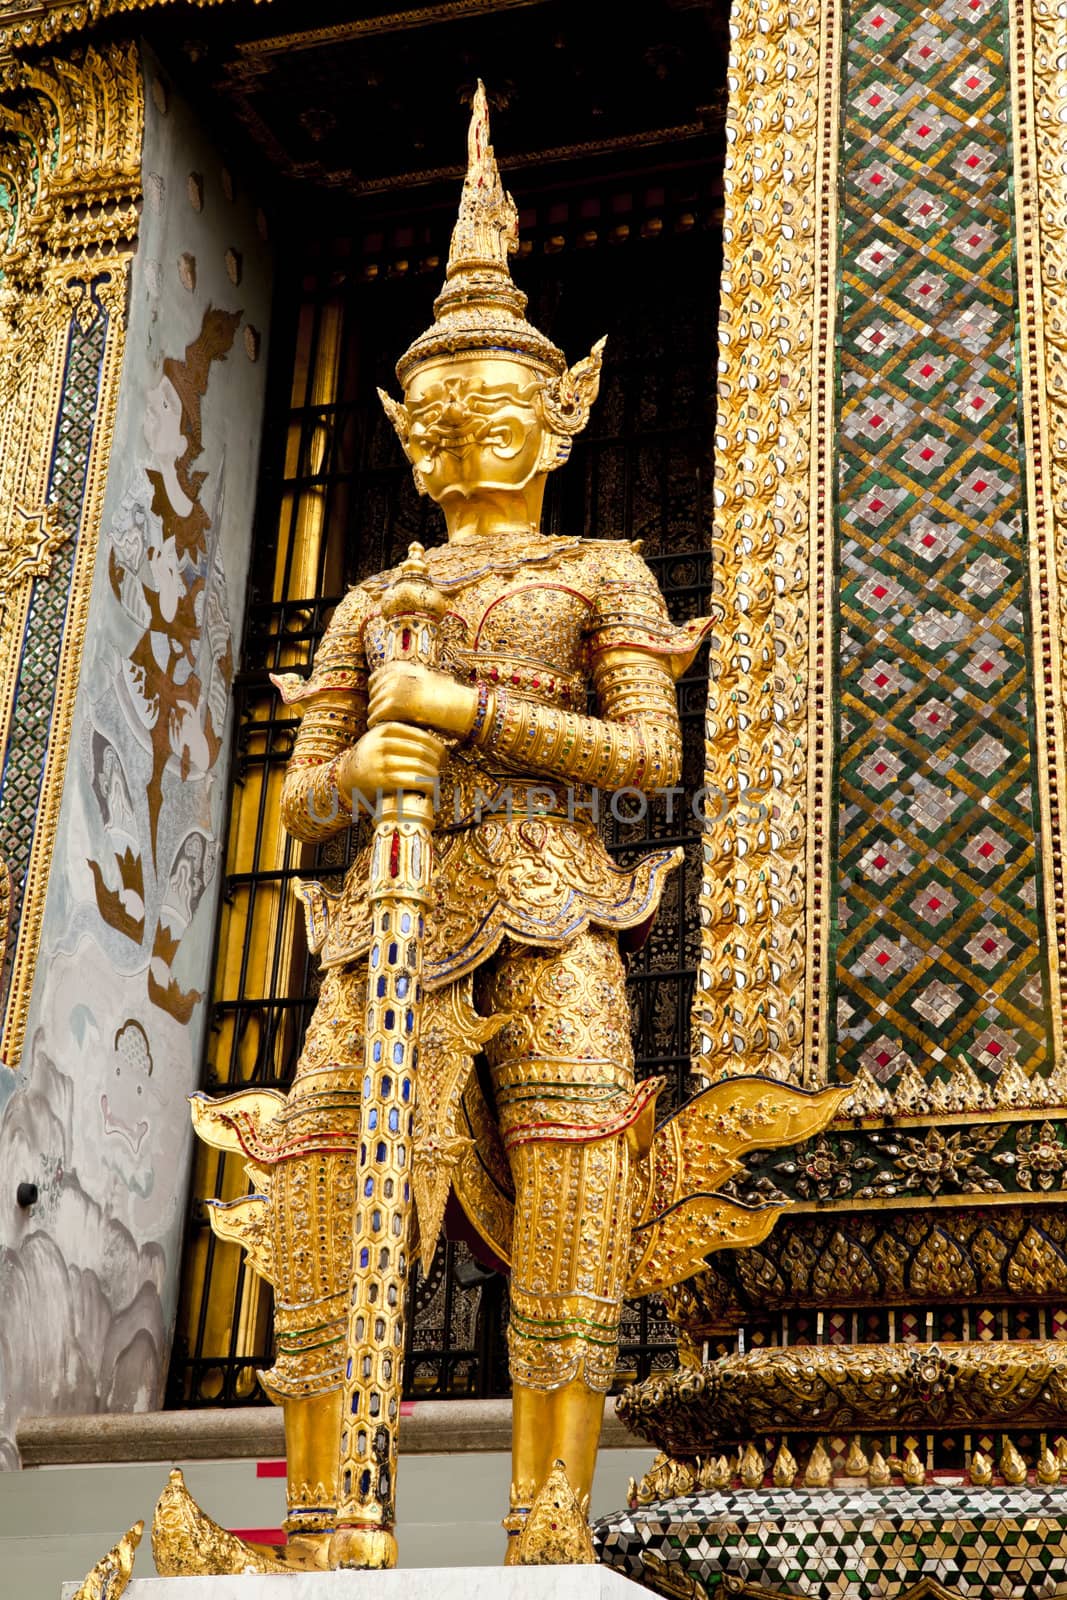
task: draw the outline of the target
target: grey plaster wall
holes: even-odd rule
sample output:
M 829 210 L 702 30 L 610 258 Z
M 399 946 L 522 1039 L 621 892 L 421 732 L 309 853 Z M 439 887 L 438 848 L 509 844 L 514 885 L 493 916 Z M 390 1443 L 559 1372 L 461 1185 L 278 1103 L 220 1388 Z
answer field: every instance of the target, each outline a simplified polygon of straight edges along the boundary
M 46 1468 L 0 1478 L 0 1568 L 5 1576 L 0 1591 L 16 1600 L 57 1600 L 64 1580 L 79 1580 L 136 1518 L 151 1519 L 153 1505 L 167 1478 L 169 1462 Z M 405 1457 L 402 1450 L 398 1479 L 397 1526 L 401 1569 L 477 1566 L 498 1570 L 506 1541 L 499 1522 L 507 1507 L 511 1459 L 504 1453 L 448 1454 Z M 274 1530 L 284 1514 L 284 1479 L 257 1476 L 257 1462 L 183 1462 L 187 1485 L 200 1504 L 219 1522 L 236 1531 Z M 628 1477 L 641 1478 L 651 1465 L 653 1452 L 647 1449 L 601 1451 L 591 1501 L 593 1519 L 625 1506 Z M 149 1578 L 156 1575 L 147 1531 L 136 1559 L 135 1577 Z
M 262 417 L 270 288 L 270 248 L 255 198 L 227 171 L 155 62 L 147 62 L 143 224 L 134 268 L 121 390 L 55 856 L 51 865 L 40 954 L 21 1073 L 0 1073 L 0 1465 L 16 1466 L 13 1429 L 19 1415 L 154 1408 L 160 1404 L 174 1314 L 191 1141 L 186 1097 L 198 1084 L 226 798 L 233 662 L 240 640 Z M 37 1182 L 41 1199 L 27 1212 L 15 1206 L 16 1183 Z

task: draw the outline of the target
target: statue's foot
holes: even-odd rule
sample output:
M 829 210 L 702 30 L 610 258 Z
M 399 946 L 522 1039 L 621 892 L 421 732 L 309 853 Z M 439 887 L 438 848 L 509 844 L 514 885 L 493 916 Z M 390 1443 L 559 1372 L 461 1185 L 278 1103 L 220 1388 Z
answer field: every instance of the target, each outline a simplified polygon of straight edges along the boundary
M 397 1541 L 391 1530 L 380 1526 L 343 1527 L 336 1530 L 329 1539 L 329 1565 L 331 1569 L 387 1570 L 396 1567 L 398 1555 Z
M 564 1462 L 557 1459 L 536 1496 L 516 1538 L 510 1539 L 505 1559 L 505 1565 L 595 1564 L 597 1560 L 588 1523 L 588 1494 L 579 1499 L 571 1485 Z
M 519 1564 L 519 1546 L 528 1515 L 528 1508 L 513 1508 L 509 1515 L 503 1519 L 502 1525 L 507 1535 L 504 1564 L 507 1567 Z
M 158 1572 L 164 1577 L 225 1575 L 327 1570 L 329 1534 L 296 1536 L 285 1545 L 273 1546 L 246 1542 L 217 1524 L 201 1510 L 187 1490 L 181 1470 L 174 1468 L 157 1504 L 152 1525 L 152 1550 Z

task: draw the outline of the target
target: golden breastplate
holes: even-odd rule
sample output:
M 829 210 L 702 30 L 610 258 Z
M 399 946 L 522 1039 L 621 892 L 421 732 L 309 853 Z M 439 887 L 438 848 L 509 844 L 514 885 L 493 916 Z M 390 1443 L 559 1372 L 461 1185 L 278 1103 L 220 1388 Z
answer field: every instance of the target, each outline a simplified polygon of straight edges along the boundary
M 586 790 L 504 768 L 492 756 L 463 744 L 448 757 L 440 781 L 434 909 L 428 920 L 424 981 L 432 989 L 470 972 L 491 956 L 504 937 L 544 947 L 561 947 L 591 924 L 618 929 L 634 926 L 654 914 L 664 881 L 681 852 L 661 850 L 624 869 L 614 866 L 586 809 Z M 567 710 L 585 711 L 590 680 L 587 635 L 602 555 L 596 547 L 576 541 L 525 538 L 521 551 L 493 555 L 448 546 L 429 552 L 435 581 L 450 596 L 442 667 L 468 683 L 500 684 L 528 699 Z M 370 944 L 370 916 L 366 900 L 367 862 L 360 854 L 337 896 L 314 884 L 302 884 L 311 944 L 328 967 L 362 957 Z M 374 604 L 363 627 L 363 644 L 371 671 L 384 660 L 381 614 Z M 384 577 L 364 585 L 373 597 L 384 587 Z
M 585 633 L 593 603 L 586 570 L 591 559 L 575 541 L 539 540 L 546 547 L 563 546 L 562 560 L 535 563 L 533 571 L 518 574 L 508 569 L 452 566 L 448 583 L 433 575 L 448 595 L 449 610 L 444 623 L 442 668 L 466 683 L 500 684 L 534 700 L 565 709 L 585 711 L 588 665 Z M 375 607 L 364 626 L 364 646 L 371 671 L 384 660 L 381 614 Z M 449 546 L 440 555 L 454 555 Z

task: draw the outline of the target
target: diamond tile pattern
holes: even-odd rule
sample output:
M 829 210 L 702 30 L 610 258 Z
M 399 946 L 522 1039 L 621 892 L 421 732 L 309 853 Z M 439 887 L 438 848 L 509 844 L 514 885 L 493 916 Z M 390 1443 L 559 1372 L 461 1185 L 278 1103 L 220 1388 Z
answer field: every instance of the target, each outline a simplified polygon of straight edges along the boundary
M 1062 1490 L 930 1487 L 921 1490 L 858 1490 L 851 1492 L 783 1490 L 694 1494 L 605 1518 L 593 1527 L 600 1562 L 641 1583 L 646 1577 L 644 1558 L 651 1553 L 675 1581 L 669 1589 L 660 1565 L 654 1586 L 659 1592 L 690 1593 L 692 1582 L 711 1598 L 719 1594 L 724 1572 L 775 1593 L 817 1600 L 898 1600 L 923 1577 L 933 1578 L 965 1600 L 1042 1600 L 1067 1583 L 1067 1498 Z
M 106 318 L 99 315 L 86 333 L 72 320 L 66 372 L 55 437 L 49 492 L 58 509 L 64 527 L 74 535 L 57 550 L 48 576 L 35 580 L 22 651 L 9 740 L 0 781 L 0 857 L 7 863 L 12 879 L 11 921 L 0 1006 L 5 1006 L 22 905 L 22 892 L 36 824 L 44 762 L 49 740 L 57 676 L 89 456 L 97 410 L 100 369 L 106 334 Z
M 1016 334 L 1006 12 L 998 0 L 945 0 L 922 8 L 897 0 L 892 8 L 859 0 L 848 26 L 842 187 L 839 466 L 840 657 L 839 668 L 839 916 L 835 932 L 839 1066 L 851 1078 L 875 1040 L 890 1048 L 891 1081 L 912 1064 L 925 1076 L 942 1075 L 957 1057 L 989 1079 L 1014 1060 L 1027 1069 L 1049 1055 L 1043 1019 L 1045 984 L 1029 730 L 1034 718 L 1027 639 L 1027 562 L 1014 358 Z

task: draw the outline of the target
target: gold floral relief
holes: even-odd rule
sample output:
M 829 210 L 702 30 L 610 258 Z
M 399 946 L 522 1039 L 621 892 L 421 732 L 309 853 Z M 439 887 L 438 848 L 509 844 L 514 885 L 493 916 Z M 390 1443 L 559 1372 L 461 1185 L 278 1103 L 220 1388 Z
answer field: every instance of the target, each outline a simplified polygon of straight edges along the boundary
M 716 575 L 706 734 L 706 784 L 727 802 L 706 829 L 700 909 L 701 951 L 694 1015 L 694 1063 L 710 1079 L 755 1072 L 798 1083 L 820 1083 L 818 1015 L 824 935 L 813 891 L 823 876 L 821 799 L 828 770 L 818 693 L 826 624 L 817 607 L 822 587 L 811 582 L 825 561 L 831 363 L 822 360 L 831 323 L 835 122 L 832 84 L 837 68 L 835 5 L 741 2 L 732 11 L 717 421 L 713 569 Z
M 143 123 L 141 64 L 134 44 L 116 43 L 29 63 L 0 56 L 0 275 L 0 751 L 7 747 L 22 665 L 24 635 L 35 585 L 46 582 L 58 550 L 72 541 L 75 547 L 38 813 L 27 862 L 17 889 L 21 911 L 0 1053 L 9 1066 L 17 1064 L 21 1049 L 67 755 L 124 348 L 128 268 L 136 239 Z M 53 446 L 64 405 L 85 405 L 85 397 L 69 393 L 68 332 L 88 333 L 105 318 L 80 504 L 63 510 L 50 486 Z
M 1038 699 L 1036 724 L 1045 906 L 1050 948 L 1049 968 L 1054 1070 L 1063 1064 L 1062 987 L 1067 964 L 1067 910 L 1064 903 L 1061 861 L 1067 825 L 1067 784 L 1063 726 L 1064 650 L 1067 639 L 1067 182 L 1063 172 L 1067 89 L 1063 66 L 1067 43 L 1067 17 L 1051 0 L 1022 0 L 1013 10 L 1012 82 L 1019 309 L 1021 406 L 1024 434 L 1033 595 L 1034 681 Z

